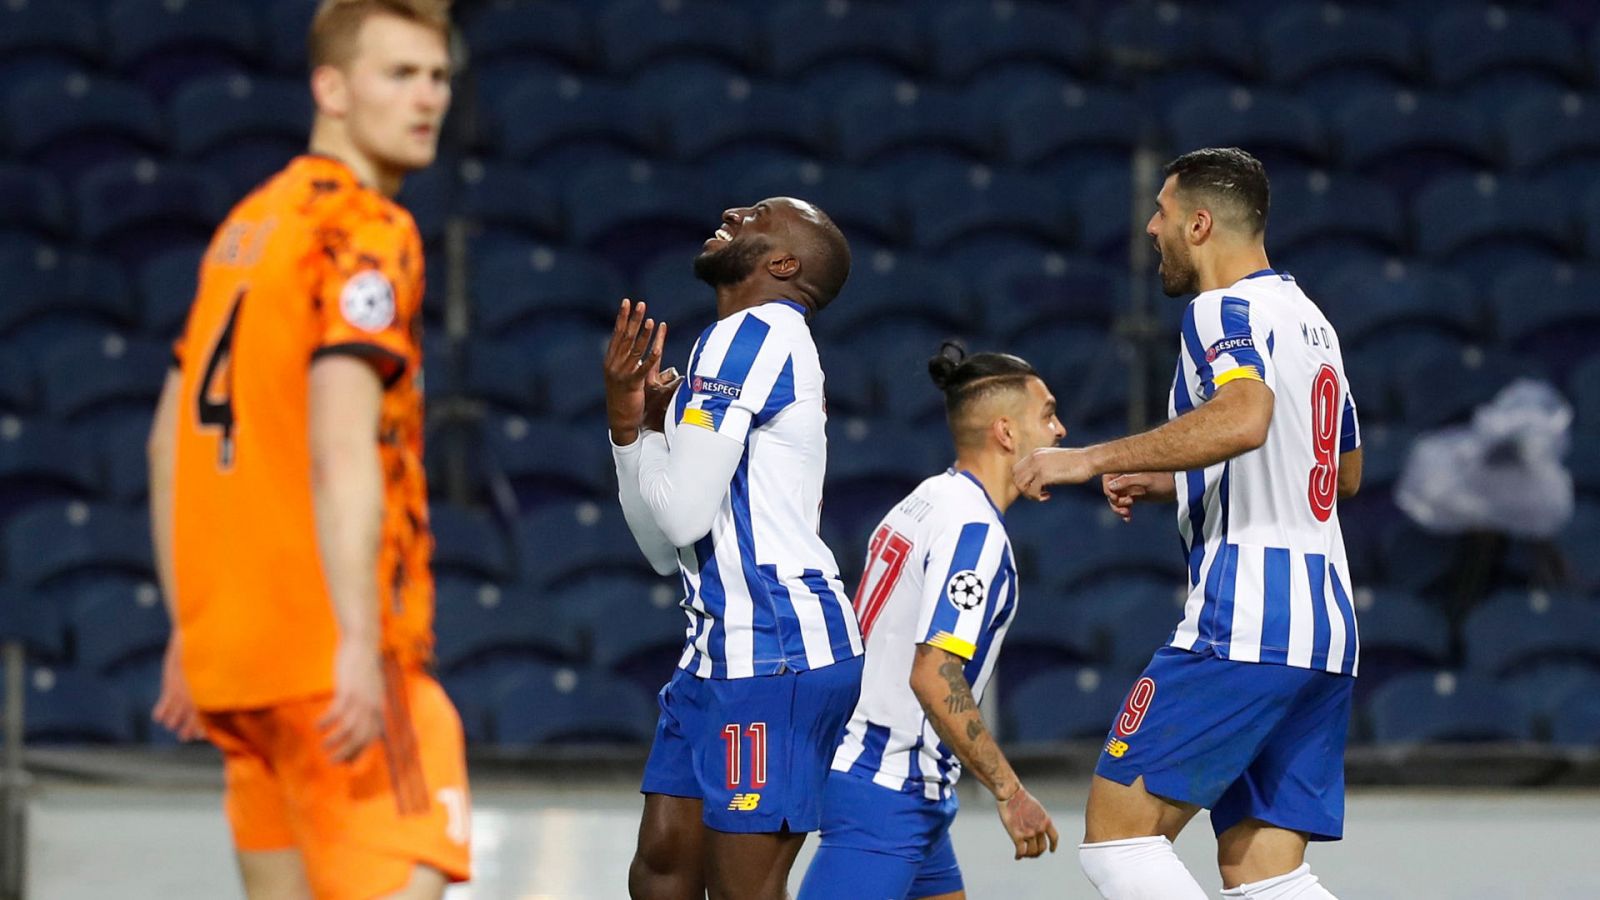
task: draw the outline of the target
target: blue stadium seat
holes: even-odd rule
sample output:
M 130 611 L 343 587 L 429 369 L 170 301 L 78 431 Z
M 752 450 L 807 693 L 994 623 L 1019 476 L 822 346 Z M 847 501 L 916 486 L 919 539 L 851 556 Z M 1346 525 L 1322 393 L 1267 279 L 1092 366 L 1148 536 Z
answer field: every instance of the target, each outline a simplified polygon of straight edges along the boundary
M 30 744 L 125 743 L 133 738 L 127 701 L 110 683 L 88 673 L 74 669 L 39 666 L 28 671 L 25 699 L 25 738 Z
M 1078 611 L 1081 625 L 1103 649 L 1101 657 L 1110 671 L 1131 674 L 1141 671 L 1150 661 L 1156 650 L 1170 642 L 1175 629 L 1184 618 L 1184 603 L 1187 593 L 1180 579 L 1174 580 L 1145 577 L 1108 578 L 1083 591 L 1073 604 Z M 1073 548 L 1065 545 L 1062 552 L 1071 553 Z
M 1384 91 L 1354 95 L 1341 104 L 1331 122 L 1342 165 L 1378 176 L 1400 190 L 1411 191 L 1441 173 L 1470 171 L 1496 162 L 1496 146 L 1488 120 L 1480 111 L 1440 95 L 1419 94 L 1410 90 Z
M 784 161 L 751 171 L 735 183 L 738 196 L 754 199 L 777 196 L 794 196 L 814 202 L 828 213 L 856 245 L 863 231 L 870 237 L 893 244 L 901 242 L 907 234 L 893 191 L 882 180 L 852 168 L 812 162 L 790 162 Z
M 432 563 L 436 572 L 455 576 L 478 578 L 494 581 L 505 581 L 513 570 L 507 538 L 491 513 L 484 509 L 434 501 L 429 507 L 429 525 L 434 541 Z
M 1420 335 L 1444 333 L 1466 341 L 1484 335 L 1483 316 L 1477 299 L 1478 291 L 1469 279 L 1447 268 L 1412 264 L 1394 260 L 1378 265 L 1357 263 L 1341 267 L 1313 288 L 1323 310 L 1337 330 L 1344 347 L 1389 354 L 1395 358 L 1418 347 L 1414 340 Z M 1372 376 L 1347 365 L 1353 386 Z M 1387 410 L 1389 405 L 1374 395 L 1373 411 Z M 1366 404 L 1369 391 L 1357 395 L 1357 404 Z
M 4 532 L 6 571 L 11 582 L 25 588 L 40 589 L 70 581 L 74 583 L 102 580 L 99 576 L 131 576 L 147 580 L 152 577 L 152 556 L 146 513 L 115 506 L 69 501 L 37 505 L 11 518 Z
M 1600 266 L 1592 265 L 1576 267 L 1566 263 L 1531 263 L 1506 271 L 1493 283 L 1490 294 L 1497 336 L 1502 343 L 1517 352 L 1536 354 L 1555 369 L 1570 369 L 1600 345 L 1600 306 L 1594 302 L 1594 287 L 1600 280 Z
M 1455 86 L 1488 73 L 1506 69 L 1525 69 L 1541 71 L 1576 81 L 1583 78 L 1581 50 L 1573 28 L 1553 15 L 1495 5 L 1473 5 L 1438 14 L 1422 33 L 1431 75 L 1441 84 Z
M 584 428 L 546 420 L 530 420 L 514 415 L 489 420 L 485 425 L 487 449 L 497 470 L 502 472 L 516 496 L 520 509 L 531 509 L 547 503 L 562 503 L 586 500 L 609 502 L 615 495 L 604 427 Z
M 1198 6 L 1160 4 L 1153 7 L 1132 4 L 1113 7 L 1102 20 L 1100 37 L 1103 56 L 1135 72 L 1156 70 L 1180 72 L 1187 80 L 1192 78 L 1195 70 L 1236 75 L 1252 75 L 1256 64 L 1253 42 L 1239 22 L 1226 14 L 1218 14 Z
M 1400 394 L 1401 409 L 1407 426 L 1423 428 L 1434 427 L 1468 417 L 1474 408 L 1490 400 L 1505 386 L 1518 377 L 1542 377 L 1544 370 L 1537 359 L 1519 358 L 1505 354 L 1484 354 L 1474 351 L 1459 353 L 1430 351 L 1416 354 L 1402 370 L 1405 376 Z
M 115 583 L 92 586 L 74 598 L 69 623 L 73 638 L 75 664 L 101 676 L 113 676 L 120 670 L 161 659 L 172 631 L 159 589 L 152 582 L 141 583 Z
M 538 238 L 555 238 L 561 235 L 559 202 L 550 185 L 534 171 L 489 161 L 483 162 L 474 160 L 461 165 L 460 184 L 454 206 L 457 212 L 482 229 L 484 242 L 499 243 L 498 238 L 507 238 L 507 242 Z
M 1582 502 L 1577 505 L 1573 520 L 1558 538 L 1558 545 L 1566 562 L 1568 579 L 1572 585 L 1588 590 L 1600 589 L 1600 556 L 1594 553 L 1596 537 L 1600 535 L 1600 504 L 1592 502 Z
M 596 19 L 598 44 L 607 66 L 612 72 L 631 72 L 653 59 L 671 55 L 695 55 L 717 57 L 742 65 L 750 63 L 755 42 L 756 26 L 754 19 L 738 4 L 716 0 L 620 0 L 610 4 Z
M 1360 641 L 1360 677 L 1357 684 L 1357 702 L 1365 699 L 1377 687 L 1395 676 L 1418 671 L 1435 669 L 1450 663 L 1452 633 L 1449 621 L 1439 609 L 1401 590 L 1357 588 L 1352 599 L 1356 610 Z
M 1120 340 L 1107 338 L 1099 326 L 1076 324 L 1053 327 L 1042 324 L 1020 335 L 1010 349 L 1034 365 L 1058 400 L 1058 416 L 1069 432 L 1065 443 L 1076 446 L 1093 441 L 1093 431 L 1109 427 L 1106 440 L 1126 433 L 1127 411 L 1130 394 L 1129 373 L 1134 364 L 1130 346 Z M 1171 382 L 1167 380 L 1147 383 L 1157 392 Z
M 1498 676 L 1511 674 L 1526 666 L 1559 658 L 1582 659 L 1600 667 L 1600 605 L 1571 596 L 1536 591 L 1501 591 L 1473 609 L 1463 625 L 1463 638 L 1466 663 L 1476 671 Z
M 225 182 L 210 172 L 178 165 L 162 165 L 150 159 L 133 162 L 106 164 L 85 174 L 75 187 L 80 236 L 96 248 L 103 249 L 128 262 L 137 262 L 176 246 L 208 241 L 217 224 L 228 214 L 231 194 Z
M 1591 750 L 1600 743 L 1600 682 L 1600 678 L 1591 677 L 1586 683 L 1577 687 L 1559 700 L 1555 707 L 1560 712 L 1550 715 L 1549 740 L 1557 745 Z
M 1531 718 L 1505 689 L 1485 677 L 1469 673 L 1440 671 L 1408 674 L 1394 678 L 1377 690 L 1367 706 L 1374 738 L 1381 742 L 1440 742 L 1527 741 L 1533 738 Z
M 0 233 L 13 232 L 23 235 L 42 237 L 53 237 L 65 234 L 67 227 L 68 211 L 65 195 L 54 178 L 45 171 L 8 163 L 0 163 Z
M 1063 669 L 1038 675 L 1001 698 L 1004 708 L 1002 721 L 1006 723 L 1005 737 L 1008 741 L 1033 742 L 1076 740 L 1101 740 L 1107 734 L 1131 684 L 1131 680 L 1093 666 L 1082 666 Z
M 1260 35 L 1264 78 L 1279 85 L 1289 86 L 1327 77 L 1330 73 L 1369 70 L 1409 78 L 1416 72 L 1417 60 L 1412 37 L 1404 22 L 1378 8 L 1355 5 L 1296 3 L 1286 4 L 1268 19 Z
M 555 663 L 575 661 L 580 655 L 577 641 L 563 608 L 536 593 L 508 589 L 494 583 L 449 576 L 439 579 L 434 623 L 436 656 L 440 670 L 453 675 L 468 673 L 483 681 L 491 673 L 505 675 L 515 671 L 520 662 Z
M 240 71 L 261 56 L 256 17 L 242 5 L 224 0 L 116 0 L 108 9 L 109 60 L 115 68 L 134 77 L 159 95 L 168 96 L 187 80 L 213 74 Z
M 20 352 L 0 355 L 0 413 L 8 415 L 28 412 L 34 407 L 37 393 L 33 368 L 27 356 Z
M 630 682 L 593 670 L 558 669 L 548 677 L 519 679 L 504 686 L 494 716 L 494 736 L 500 745 L 523 746 L 578 743 L 615 743 L 641 745 L 652 739 L 658 711 L 649 694 Z
M 915 71 L 924 67 L 926 59 L 916 24 L 908 11 L 882 4 L 832 3 L 825 0 L 788 0 L 768 12 L 762 25 L 765 51 L 762 64 L 777 76 L 790 77 L 810 73 L 822 64 L 845 59 L 872 60 L 908 71 Z
M 1196 90 L 1175 104 L 1167 121 L 1175 146 L 1181 151 L 1213 146 L 1240 146 L 1269 162 L 1283 159 L 1317 161 L 1325 156 L 1327 144 L 1319 121 L 1313 108 L 1288 95 L 1242 88 Z
M 1390 524 L 1379 543 L 1385 585 L 1425 597 L 1452 587 L 1451 577 L 1459 571 L 1462 554 L 1461 542 L 1454 536 L 1430 534 L 1406 520 Z
M 130 341 L 117 334 L 109 333 L 100 337 L 67 340 L 51 348 L 39 362 L 44 408 L 60 421 L 81 421 L 91 416 L 118 413 L 148 416 L 160 391 L 172 358 L 170 350 L 158 344 Z
M 462 28 L 475 65 L 542 56 L 549 57 L 574 65 L 586 65 L 595 58 L 595 49 L 589 21 L 576 6 L 562 3 L 500 3 L 481 5 L 465 13 Z
M 1024 1 L 1012 3 L 950 3 L 930 22 L 931 63 L 943 80 L 961 82 L 994 66 L 1038 61 L 1073 70 L 1089 71 L 1092 58 L 1090 35 L 1084 23 L 1069 12 L 1049 3 Z
M 1575 367 L 1568 377 L 1568 395 L 1574 404 L 1578 431 L 1590 433 L 1600 432 L 1600 351 Z
M 742 146 L 769 146 L 814 155 L 824 150 L 823 133 L 824 117 L 809 95 L 791 86 L 755 81 L 741 75 L 721 76 L 679 81 L 660 106 L 658 124 L 673 155 L 681 161 L 710 160 L 725 168 L 730 149 Z
M 907 182 L 904 196 L 914 243 L 926 252 L 946 249 L 959 242 L 969 243 L 981 237 L 1015 234 L 1050 245 L 1067 244 L 1072 230 L 1069 217 L 1051 184 L 1044 179 L 980 164 L 968 166 L 931 169 Z
M 1416 197 L 1413 214 L 1418 224 L 1417 249 L 1431 259 L 1456 261 L 1477 274 L 1490 274 L 1509 261 L 1512 250 L 1528 250 L 1551 255 L 1564 253 L 1574 245 L 1574 231 L 1566 198 L 1536 186 L 1515 181 L 1504 181 L 1493 175 L 1484 173 L 1474 176 L 1448 176 L 1435 180 Z
M 312 119 L 313 103 L 304 82 L 287 79 L 262 79 L 236 74 L 193 80 L 176 92 L 169 106 L 174 149 L 185 158 L 205 165 L 226 178 L 234 196 L 241 197 L 304 150 Z
M 699 238 L 703 242 L 719 227 L 721 213 L 725 208 L 691 170 L 659 166 L 641 159 L 629 162 L 602 162 L 583 168 L 566 186 L 565 199 L 570 237 L 589 246 L 619 241 L 634 258 L 648 257 L 664 248 Z
M 11 416 L 0 416 L 0 523 L 24 509 L 50 501 L 74 500 L 92 497 L 99 487 L 92 464 L 70 433 L 54 423 L 46 421 L 30 421 Z
M 207 245 L 196 243 L 186 246 L 176 247 L 144 263 L 137 272 L 141 330 L 145 336 L 161 340 L 173 340 L 181 333 L 198 288 L 199 268 Z
M 1028 572 L 1018 569 L 1024 586 L 1015 616 L 1007 633 L 1002 652 L 1003 664 L 997 664 L 996 677 L 1005 698 L 1032 678 L 1066 667 L 1101 664 L 1107 655 L 1103 641 L 1087 625 L 1090 612 L 1086 604 L 1069 602 L 1058 596 L 1042 590 L 1030 592 Z
M 843 160 L 857 165 L 886 158 L 892 151 L 908 148 L 936 148 L 979 160 L 994 152 L 997 131 L 989 109 L 972 109 L 958 92 L 905 80 L 891 84 L 867 84 L 841 94 L 831 106 L 834 149 Z
M 620 577 L 593 579 L 557 595 L 556 603 L 572 613 L 572 619 L 582 636 L 594 665 L 636 683 L 642 690 L 655 691 L 670 677 L 683 651 L 686 631 L 685 614 L 677 607 L 683 591 L 668 580 Z
M 1525 97 L 1510 107 L 1503 121 L 1508 162 L 1520 169 L 1533 169 L 1574 157 L 1592 162 L 1600 152 L 1600 108 L 1577 92 L 1558 96 L 1541 96 Z
M 131 415 L 110 417 L 110 421 L 103 425 L 91 421 L 76 430 L 80 443 L 89 448 L 101 494 L 105 499 L 124 504 L 143 504 L 147 501 L 149 469 L 145 448 L 151 428 L 149 417 Z
M 0 306 L 0 333 L 34 346 L 46 345 L 59 338 L 124 327 L 136 321 L 133 298 L 120 267 L 114 262 L 99 257 L 63 253 L 51 246 L 40 244 L 27 251 L 0 254 L 0 281 L 6 285 L 6 302 Z
M 36 660 L 57 660 L 65 657 L 60 610 L 53 598 L 0 583 L 0 640 L 21 642 L 29 658 Z
M 446 164 L 432 166 L 406 176 L 395 201 L 411 215 L 426 247 L 433 248 L 442 243 L 447 219 L 452 209 L 455 191 L 455 174 L 452 167 Z
M 497 156 L 509 162 L 532 162 L 563 146 L 575 146 L 587 157 L 597 146 L 630 152 L 649 150 L 648 119 L 636 113 L 631 93 L 614 82 L 568 75 L 531 77 L 522 80 L 494 99 L 490 127 Z
M 849 281 L 840 298 L 830 305 L 814 326 L 826 336 L 846 340 L 883 329 L 899 330 L 919 324 L 954 330 L 969 324 L 972 316 L 965 287 L 955 272 L 932 257 L 898 254 L 884 249 L 867 254 L 854 255 Z M 831 384 L 833 372 L 827 372 Z
M 639 550 L 616 504 L 581 501 L 576 503 L 546 504 L 528 513 L 519 521 L 517 529 L 517 549 L 524 583 L 546 589 L 562 589 L 592 577 L 632 573 L 651 578 L 653 573 Z
M 1317 171 L 1304 177 L 1272 178 L 1271 242 L 1275 253 L 1291 253 L 1299 246 L 1336 244 L 1387 251 L 1403 250 L 1407 236 L 1404 210 L 1394 194 L 1381 184 L 1358 176 Z
M 1056 252 L 1045 252 L 1000 257 L 982 271 L 976 283 L 978 297 L 982 297 L 986 331 L 1009 342 L 1022 339 L 1037 327 L 1068 322 L 1077 323 L 1105 328 L 1126 308 L 1126 275 L 1092 260 L 1066 256 Z M 1043 358 L 1031 361 L 1040 367 L 1050 361 Z
M 39 78 L 13 87 L 7 96 L 10 144 L 16 154 L 61 176 L 74 176 L 99 163 L 136 158 L 162 146 L 163 137 L 160 112 L 151 96 L 136 86 L 74 73 L 68 76 Z
M 824 494 L 828 516 L 846 535 L 862 534 L 925 479 L 951 463 L 951 454 L 947 443 L 925 440 L 913 429 L 892 420 L 861 420 L 852 422 L 830 422 L 829 457 Z M 933 398 L 935 411 L 942 416 L 943 400 L 926 378 L 925 368 L 909 377 L 924 388 L 920 393 Z M 905 408 L 897 409 L 891 398 L 888 411 L 907 420 Z
M 538 374 L 540 361 L 527 342 L 518 339 L 500 340 L 491 336 L 473 340 L 465 348 L 462 387 L 465 394 L 490 405 L 494 409 L 520 414 L 533 414 L 540 408 L 542 401 Z
M 609 339 L 609 330 L 566 339 L 540 355 L 540 382 L 545 386 L 541 393 L 543 410 L 552 417 L 567 421 L 581 421 L 585 417 L 597 422 L 604 409 L 604 386 L 601 378 L 591 375 L 597 372 Z M 668 364 L 682 366 L 688 355 L 686 346 L 681 354 L 668 354 Z M 574 377 L 573 373 L 592 373 L 587 377 Z M 669 347 L 675 342 L 669 330 Z
M 312 17 L 319 0 L 274 0 L 266 15 L 264 37 L 264 47 L 273 67 L 279 73 L 304 77 L 308 69 L 307 38 Z
M 1028 165 L 1081 154 L 1098 154 L 1104 157 L 1126 160 L 1148 129 L 1148 118 L 1144 108 L 1125 92 L 1096 85 L 1063 82 L 1048 88 L 1015 93 L 998 106 L 1000 140 L 1005 157 L 1011 162 Z
M 475 326 L 479 333 L 500 336 L 532 334 L 559 322 L 578 321 L 609 329 L 626 288 L 620 275 L 602 259 L 583 253 L 520 243 L 486 251 L 472 272 Z
M 1070 208 L 1078 229 L 1078 245 L 1086 252 L 1104 261 L 1125 263 L 1133 224 L 1129 219 L 1135 202 L 1131 177 L 1126 164 L 1113 167 L 1085 172 L 1070 190 Z M 1154 212 L 1154 196 L 1148 199 L 1150 212 Z M 1142 229 L 1145 224 L 1142 220 L 1136 224 Z
M 0 77 L 9 82 L 43 70 L 65 70 L 93 65 L 100 55 L 100 39 L 94 10 L 74 0 L 22 0 L 0 6 Z
M 1067 590 L 1087 590 L 1097 581 L 1116 575 L 1144 575 L 1167 578 L 1176 585 L 1184 576 L 1184 560 L 1172 518 L 1166 515 L 1137 514 L 1126 524 L 1101 502 L 1090 500 L 1084 503 L 1081 514 L 1072 530 L 1061 533 L 1072 535 L 1055 553 L 1042 560 L 1040 575 L 1051 584 Z M 1066 498 L 1056 497 L 1050 503 L 1064 503 Z

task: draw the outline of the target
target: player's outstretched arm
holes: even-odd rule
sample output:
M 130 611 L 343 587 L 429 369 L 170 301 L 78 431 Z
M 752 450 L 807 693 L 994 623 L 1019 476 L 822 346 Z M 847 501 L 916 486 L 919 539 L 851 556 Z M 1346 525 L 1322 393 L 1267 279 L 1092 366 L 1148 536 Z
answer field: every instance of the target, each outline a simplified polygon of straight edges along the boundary
M 157 573 L 169 620 L 173 625 L 165 655 L 160 695 L 152 712 L 152 719 L 177 735 L 181 741 L 196 740 L 204 736 L 196 709 L 179 661 L 180 650 L 175 603 L 175 569 L 173 547 L 175 456 L 182 375 L 174 368 L 167 373 L 147 444 L 147 459 L 149 471 L 149 507 Z
M 985 724 L 964 672 L 965 660 L 955 654 L 926 644 L 918 644 L 909 683 L 941 740 L 996 798 L 1002 823 L 1014 843 L 1017 859 L 1039 857 L 1046 849 L 1055 853 L 1059 837 L 1047 812 L 1022 785 Z
M 1176 501 L 1176 481 L 1174 473 L 1168 472 L 1140 473 L 1107 473 L 1102 476 L 1102 488 L 1110 506 L 1125 522 L 1131 520 L 1133 506 L 1136 502 L 1145 503 L 1153 502 L 1168 503 Z
M 369 363 L 351 355 L 335 354 L 317 359 L 310 368 L 309 421 L 314 509 L 320 556 L 339 631 L 339 643 L 335 660 L 335 695 L 329 710 L 319 723 L 327 750 L 338 761 L 352 760 L 382 732 L 384 688 L 380 657 L 380 623 L 377 572 L 384 506 L 384 483 L 377 441 L 383 390 L 378 374 Z

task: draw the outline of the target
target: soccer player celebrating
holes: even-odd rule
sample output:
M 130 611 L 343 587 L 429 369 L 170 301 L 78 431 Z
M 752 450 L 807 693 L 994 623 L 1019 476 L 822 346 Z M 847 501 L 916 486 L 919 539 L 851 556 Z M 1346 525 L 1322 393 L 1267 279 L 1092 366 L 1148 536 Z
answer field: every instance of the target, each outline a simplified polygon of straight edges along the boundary
M 423 466 L 420 326 L 424 256 L 414 220 L 391 199 L 405 174 L 431 164 L 449 99 L 448 4 L 440 0 L 323 0 L 310 31 L 311 86 L 317 109 L 309 150 L 239 203 L 219 228 L 205 256 L 197 293 L 162 392 L 149 443 L 152 525 L 159 572 L 174 624 L 155 718 L 185 738 L 206 736 L 223 751 L 228 813 L 245 891 L 250 897 L 435 898 L 468 875 L 468 800 L 461 726 L 454 708 L 425 670 L 432 648 L 431 544 Z
M 954 785 L 966 766 L 995 797 L 1001 822 L 1014 844 L 1018 859 L 1056 850 L 1057 833 L 1047 813 L 1022 785 L 983 721 L 978 706 L 1017 608 L 1018 578 L 1002 516 L 1019 495 L 1011 476 L 1014 464 L 1037 448 L 1053 446 L 1064 434 L 1052 395 L 1031 365 L 1016 357 L 988 352 L 967 357 L 958 345 L 946 344 L 928 366 L 944 398 L 957 453 L 956 466 L 923 482 L 884 517 L 871 538 L 866 569 L 855 602 L 867 651 L 862 695 L 835 756 L 824 796 L 821 844 L 801 886 L 800 900 L 964 898 L 963 882 L 948 832 L 958 808 Z
M 661 715 L 642 784 L 645 805 L 628 887 L 633 898 L 783 900 L 788 874 L 807 832 L 817 829 L 829 760 L 860 691 L 862 642 L 832 554 L 817 535 L 826 455 L 823 375 L 807 321 L 834 300 L 848 277 L 851 253 L 843 235 L 823 212 L 805 201 L 776 198 L 724 212 L 721 225 L 694 262 L 695 274 L 715 290 L 718 319 L 694 344 L 687 381 L 658 369 L 666 328 L 645 317 L 645 306 L 623 300 L 605 362 L 608 414 L 623 511 L 641 550 L 660 574 L 682 573 L 689 627 L 679 667 L 659 694 Z
M 1187 551 L 1190 593 L 1183 619 L 1131 690 L 1100 757 L 1088 800 L 1080 861 L 1087 876 L 1107 900 L 1191 900 L 1205 895 L 1172 851 L 1171 842 L 1201 807 L 1210 809 L 1225 897 L 1277 900 L 1331 900 L 1304 861 L 1308 840 L 1338 840 L 1343 829 L 1343 758 L 1357 658 L 1357 633 L 1336 500 L 1355 494 L 1362 470 L 1358 428 L 1335 331 L 1290 275 L 1271 269 L 1264 248 L 1269 182 L 1259 161 L 1232 148 L 1196 150 L 1170 163 L 1147 230 L 1161 255 L 1160 276 L 1169 297 L 1200 292 L 1186 310 L 1168 423 L 1145 433 L 1086 448 L 1039 450 L 1015 468 L 1018 488 L 1042 498 L 1048 485 L 1082 483 L 1100 474 L 1111 507 L 1127 518 L 1138 503 L 1177 500 L 1180 536 Z

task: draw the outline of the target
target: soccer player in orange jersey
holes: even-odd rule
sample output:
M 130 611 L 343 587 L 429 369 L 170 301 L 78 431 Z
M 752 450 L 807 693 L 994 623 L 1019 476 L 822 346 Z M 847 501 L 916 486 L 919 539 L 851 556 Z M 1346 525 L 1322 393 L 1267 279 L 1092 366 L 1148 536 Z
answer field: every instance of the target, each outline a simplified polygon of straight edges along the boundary
M 423 467 L 420 329 L 424 255 L 414 221 L 392 198 L 406 174 L 431 164 L 449 99 L 448 4 L 445 0 L 322 0 L 310 32 L 311 86 L 317 106 L 309 150 L 243 200 L 220 226 L 204 258 L 197 294 L 164 387 L 150 439 L 151 506 L 158 567 L 174 625 L 155 719 L 186 738 L 207 737 L 224 752 L 228 812 L 246 894 L 259 898 L 440 898 L 447 883 L 468 877 L 468 799 L 461 728 L 455 709 L 426 670 L 432 654 L 431 542 Z

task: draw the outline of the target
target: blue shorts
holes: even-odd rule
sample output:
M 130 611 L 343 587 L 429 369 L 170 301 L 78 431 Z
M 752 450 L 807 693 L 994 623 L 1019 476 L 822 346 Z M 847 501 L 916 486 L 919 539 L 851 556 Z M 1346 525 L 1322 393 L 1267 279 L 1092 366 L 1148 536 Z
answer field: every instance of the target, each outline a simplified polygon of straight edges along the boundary
M 921 794 L 891 790 L 857 775 L 835 771 L 829 775 L 825 791 L 821 841 L 799 891 L 798 900 L 912 900 L 964 890 L 963 881 L 948 832 L 958 810 L 955 794 L 941 801 L 930 801 Z
M 734 833 L 811 832 L 820 828 L 823 788 L 836 746 L 859 697 L 863 660 L 860 656 L 822 668 L 796 673 L 736 679 L 703 679 L 680 668 L 658 694 L 660 716 L 640 791 L 702 800 L 704 825 L 719 831 Z
M 1125 786 L 1143 776 L 1146 789 L 1156 795 L 1210 809 L 1213 828 L 1218 835 L 1247 818 L 1308 834 L 1312 840 L 1338 840 L 1342 835 L 1344 812 L 1344 758 L 1354 679 L 1350 676 L 1273 664 L 1237 662 L 1165 646 L 1158 650 L 1130 693 L 1110 732 L 1095 773 Z

